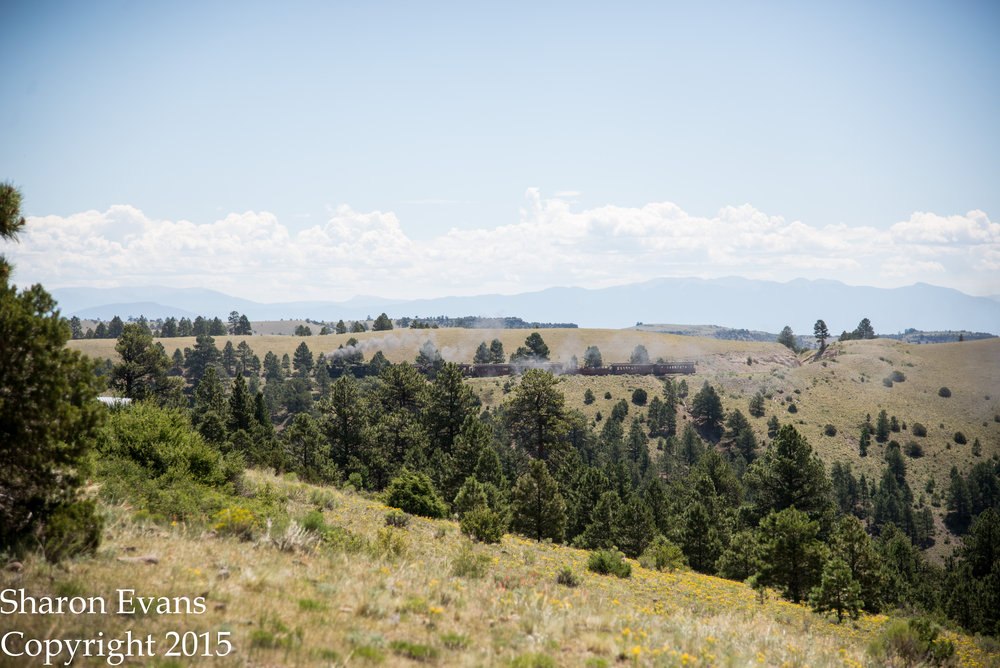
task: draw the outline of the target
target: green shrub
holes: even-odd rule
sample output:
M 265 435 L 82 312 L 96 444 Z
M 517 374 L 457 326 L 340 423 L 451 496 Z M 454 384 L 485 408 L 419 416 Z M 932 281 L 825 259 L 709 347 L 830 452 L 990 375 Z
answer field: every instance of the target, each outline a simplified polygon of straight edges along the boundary
M 617 550 L 611 549 L 606 550 L 601 550 L 591 553 L 588 558 L 587 565 L 588 570 L 603 575 L 614 575 L 621 578 L 629 578 L 631 575 L 631 565 L 625 561 L 624 554 Z
M 941 387 L 938 391 L 938 394 L 940 397 L 947 398 L 951 396 L 951 392 L 949 388 L 945 387 Z
M 96 513 L 96 506 L 92 500 L 67 503 L 59 505 L 46 520 L 40 538 L 45 559 L 52 564 L 78 555 L 93 554 L 99 546 L 104 523 L 102 517 Z
M 918 422 L 914 422 L 911 430 L 914 436 L 921 437 L 926 437 L 927 433 L 927 429 L 923 424 Z
M 440 653 L 438 649 L 432 646 L 400 640 L 390 642 L 390 649 L 397 654 L 414 660 L 424 662 L 437 660 Z
M 789 403 L 787 409 L 788 412 L 793 414 L 798 412 L 797 404 L 793 403 Z
M 556 668 L 557 664 L 550 656 L 542 653 L 531 653 L 517 656 L 510 663 L 511 668 Z
M 431 482 L 425 474 L 418 472 L 411 472 L 404 468 L 390 483 L 385 493 L 385 503 L 409 513 L 432 518 L 444 518 L 447 513 L 447 507 L 437 494 Z
M 306 530 L 322 535 L 326 531 L 327 527 L 322 512 L 314 509 L 306 513 L 299 521 L 300 525 Z
M 890 388 L 893 387 L 893 380 L 889 377 L 885 377 L 882 382 L 885 386 Z
M 888 661 L 897 657 L 901 659 L 905 665 L 925 664 L 930 665 L 946 665 L 950 662 L 955 652 L 955 647 L 951 641 L 938 639 L 940 628 L 928 619 L 916 618 L 907 621 L 895 620 L 887 623 L 879 646 Z
M 898 383 L 903 382 L 906 380 L 905 376 L 902 371 L 897 370 L 893 370 L 889 377 L 892 381 Z
M 912 458 L 917 458 L 922 457 L 924 454 L 921 444 L 911 440 L 904 445 L 904 451 L 906 455 Z
M 556 581 L 558 584 L 570 587 L 575 587 L 579 585 L 580 580 L 569 566 L 563 568 L 556 574 Z
M 452 575 L 459 577 L 481 578 L 485 576 L 489 566 L 492 562 L 492 558 L 487 554 L 479 553 L 473 550 L 470 544 L 464 544 L 452 564 Z
M 607 401 L 608 400 L 612 399 L 612 395 L 610 391 L 606 391 L 604 397 Z
M 967 443 L 967 439 L 963 432 L 958 431 L 953 435 L 953 439 L 958 445 L 963 445 Z
M 638 406 L 642 406 L 646 404 L 648 397 L 647 393 L 643 388 L 639 388 L 633 391 L 631 399 L 632 403 Z
M 827 424 L 824 428 L 824 434 L 831 437 L 836 436 L 837 432 L 837 428 L 832 424 Z
M 460 521 L 460 530 L 474 540 L 486 543 L 500 543 L 507 530 L 508 526 L 506 514 L 495 511 L 484 505 L 479 505 L 464 514 Z
M 585 405 L 589 405 L 595 402 L 596 399 L 591 388 L 586 388 L 584 395 L 584 401 Z
M 671 572 L 680 568 L 686 567 L 686 560 L 680 547 L 672 543 L 662 535 L 658 535 L 640 556 L 639 561 L 644 568 Z
M 440 638 L 443 644 L 447 649 L 456 650 L 466 649 L 470 646 L 471 640 L 469 635 L 451 632 L 441 634 Z
M 374 556 L 379 557 L 385 557 L 389 559 L 404 557 L 408 551 L 408 542 L 405 534 L 390 527 L 383 527 L 378 530 L 375 541 L 371 546 L 371 550 Z

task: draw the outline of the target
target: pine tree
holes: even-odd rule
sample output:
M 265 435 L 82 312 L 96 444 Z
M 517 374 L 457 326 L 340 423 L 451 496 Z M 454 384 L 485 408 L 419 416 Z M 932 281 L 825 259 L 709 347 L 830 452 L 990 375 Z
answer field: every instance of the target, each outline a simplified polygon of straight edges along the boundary
M 832 558 L 824 565 L 820 585 L 814 588 L 810 594 L 810 604 L 815 611 L 819 612 L 836 611 L 838 623 L 842 622 L 845 612 L 852 618 L 856 618 L 860 613 L 863 603 L 860 597 L 860 584 L 854 580 L 850 570 L 840 558 Z
M 505 411 L 507 427 L 516 445 L 535 458 L 545 460 L 556 450 L 561 449 L 565 446 L 564 438 L 568 429 L 564 395 L 557 388 L 559 380 L 550 372 L 530 368 L 523 375 L 513 397 L 505 403 Z
M 292 361 L 292 365 L 295 371 L 295 375 L 305 378 L 311 374 L 314 366 L 314 359 L 312 354 L 305 341 L 302 341 L 294 352 L 294 356 Z
M 153 344 L 153 336 L 136 323 L 129 323 L 124 326 L 116 344 L 115 349 L 121 360 L 112 367 L 110 385 L 124 396 L 136 400 L 149 399 L 154 398 L 162 403 L 166 403 L 180 394 L 180 387 L 168 380 L 167 371 L 171 362 L 158 346 Z
M 588 549 L 609 549 L 615 546 L 615 534 L 616 520 L 620 513 L 622 504 L 620 498 L 614 490 L 607 490 L 602 492 L 595 505 L 588 509 L 589 513 L 585 529 L 576 542 L 581 546 Z
M 629 362 L 633 364 L 650 364 L 650 358 L 647 349 L 641 344 L 637 344 L 630 355 Z
M 878 442 L 883 443 L 887 441 L 890 433 L 890 423 L 886 410 L 882 409 L 879 413 L 876 422 L 876 426 L 875 435 Z
M 710 435 L 716 435 L 720 432 L 724 414 L 720 398 L 714 388 L 706 380 L 701 390 L 695 395 L 692 406 L 691 414 Z
M 826 340 L 830 335 L 826 323 L 821 319 L 816 321 L 814 328 L 814 335 L 818 340 L 820 344 L 820 352 L 824 352 L 826 345 Z
M 335 333 L 339 335 L 347 333 L 347 326 L 342 318 L 337 323 L 335 327 Z
M 643 499 L 634 494 L 622 507 L 615 520 L 614 534 L 615 538 L 615 545 L 630 558 L 638 558 L 646 548 L 656 534 L 652 513 Z
M 777 338 L 777 342 L 794 351 L 796 347 L 796 338 L 790 326 L 786 325 L 783 328 Z
M 598 347 L 594 346 L 589 346 L 586 350 L 583 357 L 583 367 L 587 369 L 598 368 L 603 366 L 602 356 Z
M 54 513 L 74 513 L 82 519 L 75 530 L 100 538 L 100 522 L 93 512 L 93 503 L 78 501 L 78 491 L 87 474 L 88 453 L 101 426 L 103 411 L 96 399 L 99 382 L 94 375 L 92 363 L 82 354 L 65 347 L 71 333 L 69 324 L 60 316 L 53 298 L 38 284 L 19 292 L 9 283 L 10 265 L 0 256 L 0 432 L 0 552 L 27 547 L 28 538 L 41 528 L 43 536 L 46 523 Z M 0 241 L 14 240 L 26 222 L 20 213 L 21 193 L 11 185 L 0 183 Z M 96 548 L 96 544 L 86 541 L 84 548 Z
M 242 375 L 237 375 L 233 382 L 229 402 L 229 414 L 228 427 L 231 434 L 239 430 L 250 431 L 254 422 L 254 404 Z
M 772 512 L 760 524 L 757 535 L 760 546 L 760 555 L 757 578 L 763 585 L 779 587 L 786 597 L 796 602 L 801 601 L 813 586 L 819 582 L 823 563 L 826 555 L 824 545 L 816 538 L 819 528 L 818 522 L 810 521 L 807 515 L 793 507 L 789 507 L 779 512 Z
M 512 508 L 513 514 L 512 529 L 536 540 L 550 539 L 554 542 L 560 542 L 564 535 L 567 517 L 565 503 L 554 478 L 550 475 L 544 462 L 536 459 L 529 463 L 528 471 L 519 478 L 512 491 Z
M 485 341 L 482 341 L 478 347 L 474 355 L 473 362 L 475 364 L 489 364 L 491 360 L 489 349 Z
M 374 321 L 372 329 L 374 331 L 387 331 L 393 329 L 393 325 L 392 321 L 384 311 Z
M 808 514 L 811 519 L 817 519 L 826 514 L 832 503 L 829 499 L 830 485 L 822 463 L 814 453 L 807 440 L 798 433 L 792 425 L 784 425 L 768 446 L 763 456 L 752 463 L 744 477 L 744 483 L 750 492 L 753 510 L 758 517 L 762 517 L 773 511 L 780 511 L 793 507 Z
M 491 342 L 490 347 L 491 362 L 495 364 L 503 364 L 506 360 L 506 356 L 503 348 L 503 344 L 498 339 L 494 338 Z
M 236 350 L 231 340 L 227 340 L 221 354 L 221 363 L 223 368 L 229 376 L 233 376 L 236 371 L 237 359 Z

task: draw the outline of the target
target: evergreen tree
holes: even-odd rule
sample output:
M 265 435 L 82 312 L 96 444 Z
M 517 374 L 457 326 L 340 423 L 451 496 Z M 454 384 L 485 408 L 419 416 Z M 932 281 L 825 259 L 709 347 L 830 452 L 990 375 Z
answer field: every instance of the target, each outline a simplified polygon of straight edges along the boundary
M 845 613 L 855 619 L 860 613 L 863 603 L 860 597 L 860 584 L 854 580 L 850 570 L 840 558 L 831 558 L 824 566 L 820 584 L 810 592 L 810 604 L 815 611 L 820 612 L 834 611 L 837 615 L 838 623 L 842 622 Z
M 247 342 L 243 339 L 235 349 L 235 357 L 239 372 L 245 375 L 251 374 L 254 375 L 259 371 L 259 358 L 255 360 L 256 356 Z
M 512 491 L 512 508 L 513 514 L 512 529 L 536 540 L 550 539 L 554 542 L 561 542 L 565 531 L 566 519 L 565 503 L 554 478 L 550 475 L 544 462 L 535 459 L 530 462 L 526 473 L 519 478 Z
M 357 382 L 352 376 L 344 375 L 335 380 L 327 396 L 320 404 L 320 411 L 323 416 L 320 425 L 330 444 L 330 456 L 336 465 L 345 470 L 353 468 L 352 462 L 359 461 L 362 455 L 363 433 L 366 428 L 365 414 L 360 402 L 360 392 Z
M 107 334 L 107 338 L 113 338 L 117 339 L 121 334 L 124 327 L 124 323 L 118 315 L 115 315 L 108 325 Z
M 215 366 L 218 362 L 220 355 L 219 351 L 215 345 L 215 339 L 208 335 L 199 335 L 196 340 L 195 346 L 185 358 L 186 366 L 186 373 L 188 378 L 192 383 L 196 383 L 201 378 L 205 371 L 210 366 Z
M 643 499 L 634 494 L 622 507 L 615 520 L 614 534 L 615 538 L 615 545 L 630 558 L 638 558 L 646 548 L 656 534 L 655 525 L 651 511 Z
M 598 347 L 594 346 L 589 346 L 586 350 L 583 357 L 583 367 L 587 369 L 596 368 L 603 366 L 602 356 Z
M 821 319 L 816 321 L 814 328 L 814 335 L 820 343 L 820 352 L 824 352 L 826 345 L 826 339 L 828 339 L 830 335 L 827 326 L 824 321 Z
M 347 333 L 347 326 L 342 318 L 337 323 L 335 327 L 335 333 L 339 335 Z
M 265 379 L 269 382 L 280 382 L 284 377 L 280 360 L 272 351 L 268 351 L 265 355 L 263 363 L 263 372 Z
M 568 428 L 564 397 L 557 387 L 559 381 L 551 372 L 534 369 L 528 369 L 523 375 L 515 391 L 514 396 L 505 403 L 506 426 L 516 445 L 533 457 L 542 460 L 547 460 L 554 450 L 562 449 Z
M 763 417 L 765 413 L 764 402 L 764 397 L 762 393 L 758 392 L 749 400 L 748 410 L 751 416 L 758 417 Z
M 153 336 L 135 323 L 127 323 L 123 328 L 115 347 L 121 361 L 112 367 L 110 385 L 124 396 L 135 400 L 154 399 L 162 403 L 179 401 L 180 387 L 167 377 L 170 361 L 158 346 L 153 344 Z
M 239 430 L 250 431 L 254 422 L 254 404 L 242 375 L 237 375 L 233 381 L 231 393 L 229 399 L 229 416 L 228 427 L 231 434 Z
M 223 368 L 229 376 L 235 375 L 237 360 L 236 350 L 231 340 L 227 340 L 221 354 L 221 363 Z
M 882 565 L 880 556 L 874 547 L 860 520 L 852 516 L 845 516 L 840 519 L 833 534 L 830 545 L 831 557 L 842 561 L 850 571 L 852 579 L 859 585 L 859 595 L 864 605 L 864 609 L 873 614 L 881 610 L 882 582 Z
M 589 509 L 589 520 L 583 532 L 577 539 L 576 543 L 587 549 L 609 549 L 615 546 L 615 536 L 616 522 L 621 510 L 621 499 L 613 489 L 602 492 L 595 505 Z
M 872 339 L 876 338 L 874 330 L 869 319 L 867 317 L 862 319 L 856 329 L 854 330 L 852 338 L 857 339 Z
M 375 320 L 372 327 L 373 331 L 387 331 L 393 329 L 393 325 L 392 321 L 384 311 Z
M 353 321 L 350 327 L 350 333 L 362 333 L 367 331 L 365 324 L 359 321 Z
M 821 461 L 813 452 L 807 440 L 798 433 L 792 425 L 783 425 L 762 456 L 751 464 L 744 478 L 744 483 L 750 492 L 752 509 L 759 518 L 773 511 L 781 511 L 793 507 L 805 513 L 813 520 L 817 520 L 830 511 L 830 484 Z M 804 589 L 798 596 L 806 594 Z
M 172 338 L 178 336 L 177 319 L 171 316 L 164 321 L 160 330 L 160 336 L 164 338 Z
M 294 352 L 294 356 L 292 362 L 292 366 L 295 371 L 295 375 L 306 378 L 311 374 L 314 366 L 314 360 L 313 355 L 305 341 L 302 341 L 298 346 Z
M 495 364 L 502 364 L 506 361 L 506 357 L 502 343 L 498 339 L 494 338 L 491 342 L 490 347 L 491 362 Z
M 702 388 L 694 397 L 691 412 L 692 416 L 698 421 L 702 428 L 714 437 L 720 432 L 724 414 L 720 398 L 712 386 L 706 380 Z
M 861 426 L 861 434 L 859 440 L 859 457 L 867 457 L 868 451 L 871 441 L 871 434 L 869 425 L 866 423 Z
M 295 416 L 291 423 L 281 434 L 281 440 L 293 464 L 300 475 L 307 480 L 319 480 L 328 479 L 331 472 L 327 463 L 325 442 L 322 434 L 315 420 L 306 413 L 300 413 Z
M 676 436 L 678 392 L 677 387 L 672 379 L 668 379 L 665 383 L 664 392 L 664 402 L 661 411 L 660 420 L 661 430 L 665 436 Z
M 684 511 L 681 521 L 681 547 L 692 569 L 701 572 L 711 574 L 715 573 L 715 565 L 723 550 L 723 545 L 719 530 L 718 523 L 714 521 L 704 503 L 698 499 L 693 499 Z
M 71 335 L 69 323 L 59 315 L 54 299 L 38 284 L 19 292 L 9 281 L 11 266 L 0 256 L 0 463 L 0 551 L 20 552 L 33 534 L 44 536 L 48 518 L 71 515 L 81 519 L 74 529 L 95 539 L 84 544 L 85 549 L 95 549 L 100 535 L 100 520 L 95 516 L 92 503 L 78 500 L 78 489 L 86 478 L 88 454 L 100 427 L 103 413 L 96 397 L 100 384 L 93 372 L 93 365 L 84 355 L 65 346 Z M 20 213 L 21 193 L 10 184 L 0 184 L 0 241 L 13 241 L 26 222 Z
M 177 335 L 179 337 L 186 337 L 195 336 L 193 324 L 191 320 L 183 316 L 178 322 Z
M 228 407 L 226 400 L 223 386 L 214 367 L 209 367 L 202 376 L 194 390 L 194 401 L 192 409 L 192 421 L 196 426 L 202 422 L 207 413 L 212 412 L 223 418 L 227 415 Z
M 777 342 L 794 351 L 797 345 L 795 336 L 790 326 L 786 325 L 783 328 L 777 338 Z
M 691 468 L 700 458 L 704 451 L 704 444 L 698 436 L 693 426 L 689 423 L 685 423 L 684 429 L 682 433 L 679 451 L 678 455 L 683 463 Z
M 489 364 L 491 361 L 491 356 L 487 345 L 485 341 L 482 341 L 478 347 L 474 355 L 473 362 L 475 364 Z
M 465 384 L 461 371 L 455 363 L 445 363 L 427 390 L 423 414 L 426 427 L 432 446 L 451 454 L 456 440 L 467 418 L 473 415 L 478 401 L 471 388 Z
M 757 533 L 760 550 L 757 578 L 759 583 L 780 588 L 785 596 L 795 602 L 801 601 L 813 586 L 819 583 L 822 568 L 826 555 L 825 547 L 817 538 L 819 522 L 810 521 L 807 515 L 793 507 L 788 507 L 778 512 L 772 512 L 762 521 Z
M 876 422 L 875 436 L 878 442 L 883 443 L 887 441 L 890 433 L 890 424 L 886 410 L 882 409 L 879 413 Z

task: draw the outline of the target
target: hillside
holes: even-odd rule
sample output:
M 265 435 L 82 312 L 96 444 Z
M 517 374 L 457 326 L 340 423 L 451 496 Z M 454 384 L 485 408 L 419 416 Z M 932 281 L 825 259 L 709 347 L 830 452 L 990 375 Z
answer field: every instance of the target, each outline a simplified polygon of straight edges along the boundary
M 499 545 L 470 544 L 451 521 L 412 517 L 405 530 L 385 527 L 386 506 L 368 497 L 298 483 L 294 480 L 250 471 L 244 494 L 278 500 L 293 518 L 320 504 L 327 540 L 280 549 L 264 538 L 265 528 L 257 525 L 249 542 L 176 523 L 152 524 L 123 505 L 109 507 L 104 542 L 96 556 L 54 568 L 33 557 L 21 569 L 0 572 L 2 588 L 24 588 L 29 595 L 96 596 L 109 603 L 106 615 L 19 615 L 17 629 L 28 637 L 94 638 L 99 630 L 107 640 L 131 634 L 155 639 L 156 658 L 148 665 L 183 665 L 165 658 L 172 632 L 218 649 L 216 633 L 230 642 L 233 650 L 225 658 L 191 658 L 184 665 L 241 666 L 441 665 L 456 666 L 682 666 L 748 665 L 835 666 L 884 665 L 885 657 L 875 649 L 889 621 L 885 616 L 866 616 L 841 624 L 769 593 L 763 602 L 747 585 L 684 571 L 648 571 L 632 561 L 633 577 L 624 579 L 587 572 L 585 552 L 507 535 Z M 122 590 L 134 589 L 134 596 L 204 597 L 204 613 L 117 615 L 113 611 Z M 947 631 L 961 665 L 999 665 L 996 648 Z M 556 583 L 557 572 L 569 567 L 580 582 L 575 588 Z

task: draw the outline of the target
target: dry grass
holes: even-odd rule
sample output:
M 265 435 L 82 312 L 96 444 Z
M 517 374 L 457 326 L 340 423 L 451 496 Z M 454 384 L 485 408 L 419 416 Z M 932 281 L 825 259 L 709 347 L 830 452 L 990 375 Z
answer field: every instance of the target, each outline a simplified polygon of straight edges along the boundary
M 2 588 L 23 587 L 31 594 L 100 595 L 114 602 L 117 589 L 134 588 L 137 595 L 206 597 L 207 611 L 201 615 L 95 616 L 20 616 L 8 618 L 10 625 L 35 637 L 88 638 L 100 631 L 112 638 L 130 630 L 141 636 L 152 633 L 161 654 L 152 664 L 162 666 L 165 633 L 230 631 L 234 652 L 224 659 L 192 658 L 190 665 L 251 666 L 412 665 L 416 662 L 453 666 L 492 666 L 544 655 L 560 666 L 611 665 L 622 661 L 632 665 L 801 665 L 820 666 L 875 665 L 866 652 L 867 643 L 878 635 L 886 617 L 877 616 L 839 625 L 802 607 L 773 597 L 761 603 L 746 585 L 687 572 L 661 573 L 634 566 L 628 581 L 586 572 L 586 552 L 507 536 L 499 546 L 471 546 L 489 559 L 485 577 L 452 576 L 455 559 L 470 546 L 453 522 L 414 518 L 405 532 L 396 530 L 409 549 L 395 559 L 322 546 L 295 553 L 283 552 L 270 545 L 217 537 L 181 526 L 159 527 L 135 523 L 126 508 L 114 507 L 100 554 L 57 569 L 29 559 L 22 574 L 2 573 Z M 326 522 L 374 541 L 384 527 L 385 506 L 360 496 L 333 492 L 334 508 L 324 512 Z M 280 488 L 288 495 L 292 515 L 307 510 L 311 487 L 252 472 L 252 477 Z M 1000 658 L 967 637 L 951 634 L 966 665 L 998 665 Z M 582 581 L 575 589 L 556 585 L 556 573 L 568 565 Z M 157 565 L 118 561 L 125 554 L 158 554 Z

